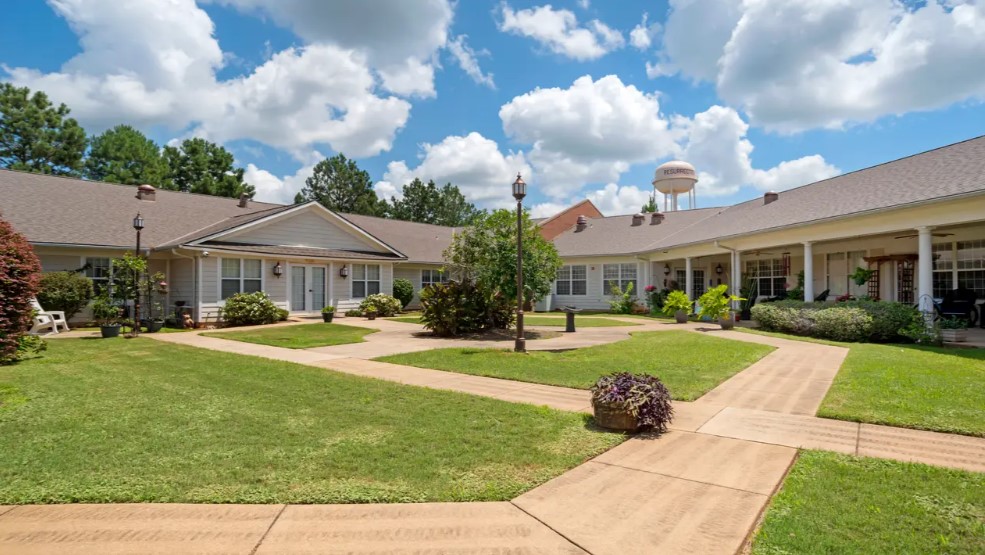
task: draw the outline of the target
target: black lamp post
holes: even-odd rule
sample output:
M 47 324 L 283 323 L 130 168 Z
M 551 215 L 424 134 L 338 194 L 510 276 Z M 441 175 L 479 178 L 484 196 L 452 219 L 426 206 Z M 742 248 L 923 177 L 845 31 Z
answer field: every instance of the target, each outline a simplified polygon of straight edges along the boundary
M 140 272 L 135 267 L 133 276 L 134 290 L 134 322 L 132 334 L 135 338 L 139 334 L 140 318 Z M 133 220 L 133 227 L 136 231 L 136 257 L 140 260 L 140 239 L 141 231 L 144 227 L 144 221 L 139 212 Z
M 525 352 L 525 344 L 523 318 L 523 304 L 524 300 L 523 289 L 522 264 L 522 200 L 526 195 L 526 184 L 522 179 L 519 172 L 516 179 L 512 185 L 512 193 L 517 202 L 517 277 L 517 333 L 514 352 Z

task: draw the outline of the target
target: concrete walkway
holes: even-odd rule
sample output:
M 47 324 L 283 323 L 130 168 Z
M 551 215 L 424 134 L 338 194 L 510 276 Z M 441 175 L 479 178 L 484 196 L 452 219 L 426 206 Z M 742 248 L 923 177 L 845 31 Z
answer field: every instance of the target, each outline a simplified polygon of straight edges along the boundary
M 622 340 L 631 332 L 678 329 L 774 346 L 776 350 L 692 403 L 675 402 L 675 419 L 669 432 L 657 438 L 637 437 L 507 503 L 452 503 L 375 505 L 265 506 L 209 505 L 85 505 L 0 507 L 0 553 L 303 553 L 590 553 L 594 554 L 735 553 L 741 550 L 801 447 L 925 463 L 985 472 L 985 439 L 823 419 L 813 417 L 848 351 L 843 348 L 724 330 L 701 324 L 678 325 L 651 321 L 636 327 L 584 328 L 576 334 L 528 342 L 528 349 L 568 349 Z M 589 392 L 368 361 L 376 356 L 443 347 L 506 347 L 511 342 L 444 340 L 416 336 L 420 326 L 382 320 L 352 320 L 344 323 L 381 329 L 364 343 L 303 350 L 277 348 L 202 336 L 197 333 L 151 335 L 160 341 L 283 360 L 412 385 L 456 391 L 574 411 L 590 412 Z

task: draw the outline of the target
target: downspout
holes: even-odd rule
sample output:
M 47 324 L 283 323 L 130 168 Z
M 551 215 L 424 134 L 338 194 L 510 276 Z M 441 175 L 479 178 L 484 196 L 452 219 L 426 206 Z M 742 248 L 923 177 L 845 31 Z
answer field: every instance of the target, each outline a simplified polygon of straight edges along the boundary
M 198 289 L 199 282 L 198 277 L 198 273 L 199 271 L 197 261 L 197 257 L 194 257 L 178 253 L 176 249 L 171 249 L 171 254 L 177 257 L 187 259 L 192 262 L 193 276 L 193 295 L 192 297 L 195 304 L 195 323 L 199 322 L 201 311 L 199 300 Z M 170 281 L 170 275 L 169 277 L 169 283 Z

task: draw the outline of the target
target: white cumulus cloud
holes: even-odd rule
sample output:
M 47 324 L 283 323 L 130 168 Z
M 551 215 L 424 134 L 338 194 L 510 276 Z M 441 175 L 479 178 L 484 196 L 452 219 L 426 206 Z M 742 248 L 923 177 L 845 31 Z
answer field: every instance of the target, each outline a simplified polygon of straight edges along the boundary
M 500 16 L 499 27 L 501 31 L 527 37 L 535 40 L 551 52 L 580 61 L 597 59 L 614 50 L 621 48 L 625 45 L 625 40 L 621 33 L 596 19 L 588 22 L 587 26 L 580 25 L 576 15 L 568 9 L 554 9 L 550 4 L 527 9 L 514 10 L 504 2 L 499 9 Z
M 476 51 L 466 43 L 467 35 L 460 35 L 448 42 L 448 49 L 457 63 L 466 74 L 473 79 L 476 83 L 495 89 L 495 85 L 492 73 L 484 73 L 479 65 L 477 57 L 490 55 L 487 50 Z
M 634 47 L 642 51 L 649 49 L 653 42 L 660 32 L 661 26 L 658 22 L 648 23 L 648 14 L 644 12 L 641 22 L 630 31 L 630 44 Z

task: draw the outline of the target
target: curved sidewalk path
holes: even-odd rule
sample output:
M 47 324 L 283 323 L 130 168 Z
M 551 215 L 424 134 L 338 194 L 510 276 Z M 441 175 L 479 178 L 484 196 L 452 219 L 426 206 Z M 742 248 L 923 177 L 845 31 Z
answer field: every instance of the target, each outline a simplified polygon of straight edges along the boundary
M 746 543 L 771 495 L 775 493 L 801 446 L 985 472 L 985 439 L 823 419 L 813 417 L 847 353 L 848 349 L 732 331 L 726 332 L 705 324 L 677 325 L 652 321 L 630 327 L 584 328 L 576 334 L 528 342 L 528 350 L 570 349 L 622 340 L 631 332 L 681 329 L 776 347 L 774 351 L 692 403 L 674 402 L 675 418 L 670 432 L 657 438 L 636 437 L 509 502 L 372 505 L 199 505 L 149 504 L 0 507 L 0 553 L 177 553 L 438 553 L 590 553 L 595 554 L 738 553 Z M 511 341 L 464 341 L 414 337 L 421 327 L 396 321 L 342 322 L 381 329 L 364 343 L 300 350 L 263 346 L 188 333 L 150 335 L 160 341 L 289 361 L 368 377 L 590 413 L 590 396 L 586 391 L 374 362 L 368 359 L 391 354 L 444 347 L 506 347 Z

